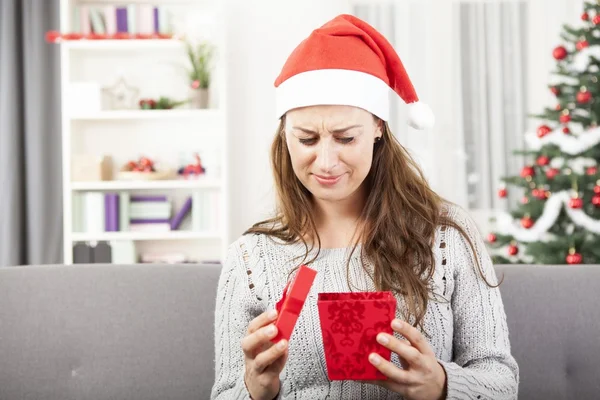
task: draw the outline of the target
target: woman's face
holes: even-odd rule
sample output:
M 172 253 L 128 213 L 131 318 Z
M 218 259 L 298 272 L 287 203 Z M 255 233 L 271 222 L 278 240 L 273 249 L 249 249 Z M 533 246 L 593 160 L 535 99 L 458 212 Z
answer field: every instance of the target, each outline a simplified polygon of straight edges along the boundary
M 360 108 L 348 106 L 327 106 L 306 107 L 292 110 L 286 114 L 285 125 L 285 132 L 288 149 L 295 174 L 306 188 L 319 200 L 335 202 L 349 199 L 352 195 L 356 194 L 371 168 L 375 137 L 381 137 L 381 130 L 372 114 Z

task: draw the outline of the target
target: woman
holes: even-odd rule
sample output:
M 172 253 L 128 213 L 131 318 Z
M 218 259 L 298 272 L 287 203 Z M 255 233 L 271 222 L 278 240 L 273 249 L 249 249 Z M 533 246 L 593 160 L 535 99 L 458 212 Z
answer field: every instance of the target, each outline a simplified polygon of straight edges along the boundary
M 292 52 L 276 82 L 278 116 L 282 119 L 273 143 L 271 154 L 279 207 L 274 218 L 256 224 L 230 247 L 219 282 L 216 311 L 216 381 L 212 391 L 212 399 L 432 399 L 516 399 L 519 369 L 511 353 L 504 310 L 491 261 L 472 221 L 462 210 L 445 202 L 431 190 L 418 167 L 388 129 L 388 89 L 392 88 L 410 107 L 410 124 L 418 129 L 433 125 L 433 115 L 426 105 L 420 103 L 399 58 L 390 44 L 371 26 L 352 16 L 342 14 L 315 31 Z M 377 340 L 393 352 L 391 363 L 372 354 L 368 360 L 389 378 L 385 381 L 328 381 L 316 301 L 319 292 L 375 291 L 393 290 L 399 306 L 392 328 L 397 335 L 378 334 Z M 276 334 L 274 309 L 291 274 L 304 262 L 318 272 L 289 342 L 271 343 Z

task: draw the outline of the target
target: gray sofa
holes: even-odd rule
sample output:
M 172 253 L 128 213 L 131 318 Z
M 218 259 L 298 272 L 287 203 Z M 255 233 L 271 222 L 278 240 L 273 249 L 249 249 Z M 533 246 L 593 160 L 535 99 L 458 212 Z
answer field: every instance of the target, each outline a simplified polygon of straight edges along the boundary
M 125 266 L 103 265 L 80 265 L 76 266 L 36 266 L 0 268 L 0 400 L 85 400 L 89 399 L 166 400 L 208 399 L 214 377 L 213 320 L 216 285 L 220 267 L 212 265 L 139 265 Z M 599 399 L 600 393 L 600 266 L 497 266 L 498 274 L 505 276 L 501 288 L 507 313 L 513 351 L 521 370 L 520 399 Z

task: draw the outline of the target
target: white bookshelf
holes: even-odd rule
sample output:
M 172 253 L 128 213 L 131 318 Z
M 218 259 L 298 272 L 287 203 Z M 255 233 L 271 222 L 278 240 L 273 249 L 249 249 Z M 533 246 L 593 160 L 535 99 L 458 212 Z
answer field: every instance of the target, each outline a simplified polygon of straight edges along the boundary
M 199 179 L 181 180 L 168 180 L 146 181 L 104 181 L 82 182 L 71 182 L 71 190 L 76 191 L 97 191 L 150 190 L 192 189 L 215 188 L 222 188 L 222 182 L 220 179 L 200 178 Z
M 209 109 L 194 109 L 187 105 L 170 110 L 110 109 L 103 105 L 101 110 L 74 110 L 71 106 L 76 99 L 70 98 L 70 84 L 80 82 L 94 82 L 103 87 L 110 86 L 122 77 L 131 85 L 139 89 L 139 98 L 155 98 L 166 96 L 177 100 L 188 97 L 189 90 L 183 66 L 187 66 L 184 42 L 178 39 L 89 40 L 65 41 L 59 44 L 61 56 L 61 105 L 63 169 L 63 202 L 64 260 L 66 264 L 73 264 L 73 245 L 83 242 L 93 244 L 100 242 L 130 241 L 134 243 L 138 257 L 143 253 L 182 253 L 194 260 L 223 260 L 227 247 L 228 209 L 226 111 L 226 47 L 222 2 L 205 0 L 61 0 L 61 33 L 73 32 L 72 25 L 74 7 L 119 6 L 126 4 L 145 4 L 174 7 L 180 18 L 176 33 L 180 37 L 185 35 L 193 40 L 209 40 L 215 47 L 217 52 L 211 86 L 211 100 Z M 111 232 L 74 230 L 74 197 L 88 192 L 125 193 L 132 195 L 166 195 L 172 203 L 174 216 L 186 198 L 196 193 L 216 193 L 218 197 L 218 208 L 214 210 L 218 224 L 196 230 L 190 221 L 191 215 L 186 216 L 187 223 L 178 230 L 168 231 L 123 231 Z M 113 174 L 116 179 L 118 168 L 129 160 L 145 156 L 157 161 L 159 167 L 176 170 L 183 165 L 181 154 L 190 154 L 196 151 L 201 153 L 207 174 L 196 178 L 160 180 L 105 180 L 77 181 L 71 180 L 74 156 L 111 156 L 113 163 Z

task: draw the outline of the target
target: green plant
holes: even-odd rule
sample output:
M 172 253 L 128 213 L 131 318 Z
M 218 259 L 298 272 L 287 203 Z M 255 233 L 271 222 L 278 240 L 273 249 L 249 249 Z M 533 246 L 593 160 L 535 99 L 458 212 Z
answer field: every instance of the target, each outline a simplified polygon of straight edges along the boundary
M 214 47 L 208 43 L 204 42 L 194 46 L 190 43 L 186 41 L 187 54 L 192 68 L 188 70 L 188 75 L 191 82 L 191 86 L 195 89 L 200 88 L 206 89 L 210 86 L 211 78 L 211 64 L 214 53 Z

